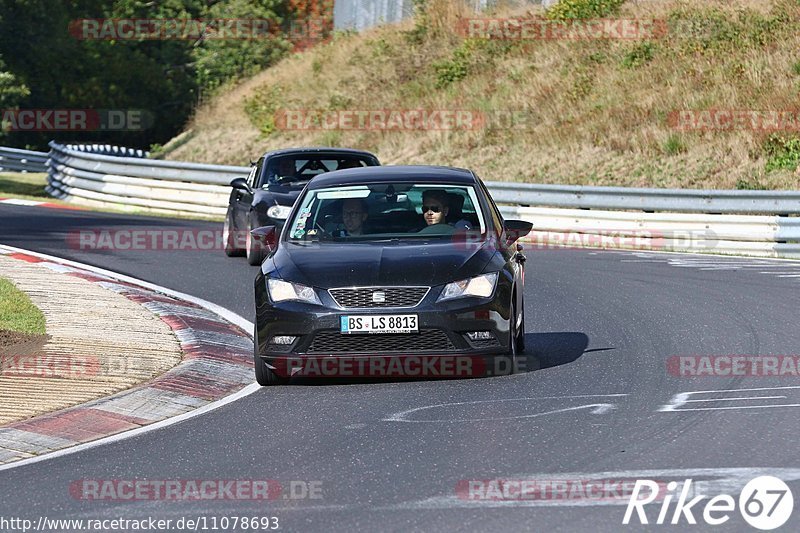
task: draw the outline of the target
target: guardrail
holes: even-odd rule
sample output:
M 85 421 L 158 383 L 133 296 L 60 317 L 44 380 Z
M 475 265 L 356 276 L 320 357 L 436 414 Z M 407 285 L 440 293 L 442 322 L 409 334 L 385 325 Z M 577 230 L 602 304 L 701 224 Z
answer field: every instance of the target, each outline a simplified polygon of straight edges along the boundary
M 3 147 L 0 147 L 0 172 L 47 172 L 46 162 L 48 157 L 48 153 Z
M 800 259 L 800 217 L 765 215 L 747 215 L 612 211 L 515 206 L 499 206 L 504 217 L 526 220 L 534 223 L 534 229 L 525 239 L 534 249 L 570 247 L 635 249 L 653 251 L 697 252 Z
M 502 182 L 486 182 L 492 195 L 506 216 L 534 222 L 534 230 L 527 240 L 535 245 L 567 246 L 723 253 L 800 259 L 800 209 L 800 191 L 754 191 L 659 189 L 548 185 Z M 213 165 L 147 159 L 118 147 L 116 152 L 129 156 L 110 155 L 107 146 L 87 145 L 61 145 L 50 142 L 51 150 L 47 164 L 48 190 L 52 195 L 70 201 L 99 206 L 125 206 L 174 214 L 223 216 L 227 208 L 231 179 L 248 176 L 249 167 Z M 105 150 L 105 154 L 93 153 L 94 148 Z
M 164 213 L 221 216 L 225 214 L 230 193 L 229 181 L 248 174 L 249 167 L 224 166 L 146 159 L 141 157 L 119 156 L 94 153 L 87 149 L 81 150 L 51 142 L 51 149 L 48 167 L 48 193 L 62 199 L 97 206 L 120 205 L 132 208 L 142 208 Z
M 659 189 L 533 184 L 506 182 L 487 182 L 495 201 L 503 203 L 589 209 L 656 211 L 711 214 L 733 213 L 744 214 L 764 213 L 789 215 L 800 213 L 800 191 L 703 190 L 681 189 Z
M 64 147 L 71 150 L 76 150 L 82 152 L 122 157 L 127 157 L 146 158 L 150 156 L 149 152 L 139 149 L 135 149 L 113 145 L 91 144 L 68 144 Z

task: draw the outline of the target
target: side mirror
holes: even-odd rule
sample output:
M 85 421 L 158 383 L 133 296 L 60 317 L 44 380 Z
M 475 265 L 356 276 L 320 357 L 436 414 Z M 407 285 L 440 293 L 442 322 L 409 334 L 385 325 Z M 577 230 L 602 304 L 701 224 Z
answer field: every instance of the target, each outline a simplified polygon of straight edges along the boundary
M 254 242 L 259 247 L 264 248 L 270 252 L 274 251 L 277 245 L 276 240 L 277 235 L 275 226 L 269 225 L 271 226 L 264 226 L 253 229 L 250 233 Z
M 234 189 L 251 193 L 253 192 L 245 178 L 236 178 L 230 182 L 230 186 Z
M 528 234 L 532 230 L 533 224 L 530 222 L 519 220 L 504 220 L 504 234 L 505 232 L 506 245 L 510 245 Z

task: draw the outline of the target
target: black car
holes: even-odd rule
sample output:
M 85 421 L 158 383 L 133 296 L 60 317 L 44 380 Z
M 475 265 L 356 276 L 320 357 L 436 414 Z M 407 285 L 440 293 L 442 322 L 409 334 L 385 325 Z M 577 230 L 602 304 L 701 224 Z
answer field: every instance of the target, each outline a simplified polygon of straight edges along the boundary
M 322 173 L 347 168 L 356 168 L 366 166 L 376 166 L 380 164 L 376 156 L 366 151 L 338 148 L 293 148 L 267 152 L 253 164 L 248 178 L 237 178 L 231 182 L 232 189 L 224 227 L 225 252 L 229 256 L 246 255 L 250 265 L 259 265 L 263 259 L 263 253 L 252 245 L 249 232 L 256 227 L 271 225 L 281 228 L 295 200 L 310 179 Z
M 389 166 L 336 171 L 312 179 L 294 206 L 281 232 L 274 225 L 253 230 L 253 239 L 270 250 L 255 281 L 255 376 L 261 385 L 282 383 L 308 365 L 325 366 L 322 376 L 375 375 L 383 361 L 396 366 L 413 359 L 419 371 L 420 357 L 465 357 L 492 362 L 499 356 L 512 361 L 523 348 L 524 332 L 523 284 L 525 259 L 516 240 L 530 232 L 532 223 L 504 219 L 481 180 L 471 170 L 425 166 Z

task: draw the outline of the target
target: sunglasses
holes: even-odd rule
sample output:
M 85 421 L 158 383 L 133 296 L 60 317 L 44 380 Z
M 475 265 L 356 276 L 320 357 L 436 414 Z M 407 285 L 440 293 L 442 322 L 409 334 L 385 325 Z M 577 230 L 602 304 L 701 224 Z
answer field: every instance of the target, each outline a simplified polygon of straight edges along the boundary
M 424 205 L 423 204 L 422 209 L 423 214 L 429 211 L 431 211 L 434 213 L 439 213 L 442 209 L 442 207 L 437 205 Z

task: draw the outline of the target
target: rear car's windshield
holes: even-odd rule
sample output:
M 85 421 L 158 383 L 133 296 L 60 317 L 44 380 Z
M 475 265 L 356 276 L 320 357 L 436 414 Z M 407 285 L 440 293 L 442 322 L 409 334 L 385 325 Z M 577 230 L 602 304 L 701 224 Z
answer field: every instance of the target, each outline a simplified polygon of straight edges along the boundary
M 271 158 L 259 185 L 261 187 L 277 183 L 286 183 L 309 180 L 315 176 L 330 171 L 374 165 L 372 159 L 356 156 L 346 156 L 318 155 L 310 156 L 306 154 L 297 156 L 283 156 Z
M 476 191 L 472 186 L 417 182 L 384 183 L 310 190 L 302 198 L 293 218 L 289 224 L 287 240 L 294 242 L 307 241 L 370 241 L 399 238 L 406 239 L 447 237 L 458 231 L 468 231 L 484 235 L 487 225 Z

